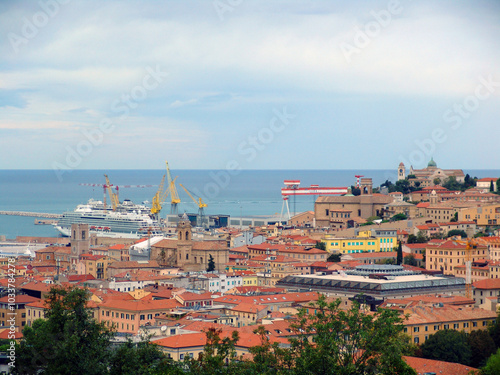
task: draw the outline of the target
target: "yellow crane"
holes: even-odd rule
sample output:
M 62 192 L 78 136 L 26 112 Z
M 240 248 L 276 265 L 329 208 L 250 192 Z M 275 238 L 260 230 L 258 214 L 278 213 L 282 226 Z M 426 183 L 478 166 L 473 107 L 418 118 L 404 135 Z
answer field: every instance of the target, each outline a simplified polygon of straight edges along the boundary
M 164 193 L 165 195 L 164 189 L 163 191 L 164 187 L 165 175 L 163 175 L 161 182 L 157 191 L 152 200 L 151 214 L 155 216 L 157 216 L 161 210 L 162 209 L 161 202 L 161 198 Z
M 206 202 L 205 204 L 201 197 L 198 197 L 198 199 L 195 199 L 193 195 L 184 185 L 180 184 L 179 184 L 185 191 L 189 196 L 197 205 L 199 210 L 200 226 L 203 226 L 204 210 L 207 206 Z
M 116 211 L 116 209 L 119 204 L 119 200 L 118 195 L 113 192 L 112 189 L 112 185 L 109 180 L 108 175 L 105 174 L 106 183 L 105 187 L 107 188 L 111 201 L 111 203 L 113 211 Z M 106 205 L 105 201 L 104 204 L 105 205 Z
M 161 210 L 163 205 L 167 198 L 170 193 L 170 189 L 168 188 L 164 189 L 165 181 L 165 175 L 163 175 L 159 188 L 152 200 L 151 214 L 157 217 Z M 173 180 L 174 183 L 177 178 L 177 177 Z
M 168 161 L 166 161 L 167 176 L 168 182 L 168 188 L 171 198 L 171 214 L 178 214 L 178 205 L 181 201 L 178 195 L 175 185 L 175 179 L 172 180 L 172 179 L 168 163 Z

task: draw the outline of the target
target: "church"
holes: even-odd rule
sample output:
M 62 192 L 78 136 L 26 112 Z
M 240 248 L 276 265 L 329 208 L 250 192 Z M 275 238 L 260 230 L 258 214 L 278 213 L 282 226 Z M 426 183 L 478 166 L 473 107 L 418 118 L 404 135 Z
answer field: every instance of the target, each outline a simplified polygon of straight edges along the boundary
M 436 163 L 432 157 L 425 169 L 415 169 L 411 166 L 407 177 L 406 170 L 404 163 L 400 162 L 398 169 L 398 180 L 403 180 L 408 178 L 412 186 L 418 186 L 422 188 L 430 186 L 439 185 L 445 182 L 448 177 L 455 177 L 458 182 L 463 183 L 465 179 L 465 175 L 462 169 L 444 169 L 438 168 Z M 439 183 L 435 183 L 439 181 Z M 415 183 L 419 182 L 419 184 Z
M 212 257 L 217 271 L 224 271 L 226 263 L 229 261 L 229 251 L 226 240 L 219 240 L 193 241 L 192 234 L 192 226 L 186 214 L 184 214 L 178 223 L 176 231 L 177 235 L 177 239 L 165 239 L 151 246 L 150 260 L 157 260 L 161 266 L 182 268 L 185 271 L 194 272 L 205 271 L 207 270 L 210 257 Z

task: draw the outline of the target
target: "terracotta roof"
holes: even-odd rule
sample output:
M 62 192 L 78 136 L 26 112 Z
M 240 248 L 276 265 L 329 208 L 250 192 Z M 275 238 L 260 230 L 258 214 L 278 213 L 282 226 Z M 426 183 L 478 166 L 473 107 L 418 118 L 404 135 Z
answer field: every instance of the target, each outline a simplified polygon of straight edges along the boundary
M 474 288 L 479 289 L 500 289 L 500 279 L 494 279 L 490 278 L 492 279 L 487 279 L 475 281 L 473 284 Z
M 439 323 L 444 323 L 462 321 L 467 321 L 479 319 L 494 319 L 498 316 L 495 312 L 477 308 L 459 307 L 450 305 L 446 305 L 442 307 L 418 306 L 409 311 L 409 318 L 406 320 L 405 325 L 409 325 Z
M 119 269 L 126 269 L 147 268 L 159 268 L 159 263 L 155 260 L 150 260 L 145 262 L 133 261 L 118 261 L 111 263 L 108 267 L 108 268 Z
M 343 255 L 350 256 L 355 259 L 361 258 L 370 258 L 389 257 L 395 257 L 397 256 L 397 252 L 375 252 L 371 253 L 357 253 L 345 254 Z
M 91 280 L 95 280 L 95 278 L 93 275 L 89 274 L 84 274 L 86 275 L 68 275 L 68 281 L 71 282 L 77 282 Z
M 416 371 L 418 375 L 429 374 L 433 373 L 438 374 L 469 375 L 473 371 L 478 371 L 478 369 L 460 364 L 421 358 L 416 357 L 402 356 L 406 363 Z
M 50 285 L 45 283 L 34 281 L 33 281 L 26 284 L 20 286 L 19 288 L 29 290 L 39 291 L 42 292 L 46 292 L 48 293 L 53 285 Z
M 174 309 L 180 307 L 181 305 L 179 302 L 173 299 L 144 300 L 121 300 L 112 299 L 102 302 L 100 305 L 101 308 L 108 308 L 115 309 L 138 312 L 151 310 Z
M 200 294 L 188 292 L 185 292 L 181 294 L 177 294 L 176 296 L 184 301 L 193 301 L 208 300 L 212 299 L 213 294 L 209 292 Z
M 39 301 L 39 298 L 33 297 L 26 295 L 15 295 L 15 303 L 29 303 Z M 5 297 L 0 298 L 0 303 L 6 303 L 10 302 L 9 299 L 10 298 L 9 296 L 5 296 Z
M 313 301 L 318 299 L 319 294 L 315 292 L 302 292 L 298 293 L 293 293 L 279 294 L 269 295 L 249 296 L 227 295 L 217 298 L 213 301 L 217 303 L 235 305 L 242 303 L 256 304 L 263 305 L 268 305 L 276 303 L 281 303 L 288 302 L 293 303 Z
M 266 309 L 266 306 L 261 305 L 257 305 L 246 303 L 241 303 L 231 308 L 232 311 L 235 311 L 249 313 L 254 313 L 256 314 L 261 311 Z
M 12 333 L 14 336 L 14 338 L 15 340 L 23 338 L 23 334 L 20 332 L 10 332 L 10 328 L 9 330 L 8 328 L 3 330 L 0 333 L 0 339 L 9 340 L 13 339 L 12 338 Z

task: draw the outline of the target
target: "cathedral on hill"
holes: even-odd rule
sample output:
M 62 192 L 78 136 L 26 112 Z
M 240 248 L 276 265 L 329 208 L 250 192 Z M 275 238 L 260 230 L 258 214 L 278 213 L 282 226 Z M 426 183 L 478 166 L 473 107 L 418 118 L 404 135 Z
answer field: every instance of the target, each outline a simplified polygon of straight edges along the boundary
M 445 182 L 448 177 L 455 177 L 458 182 L 463 183 L 465 179 L 465 175 L 462 169 L 444 169 L 438 168 L 436 163 L 432 157 L 425 169 L 413 169 L 412 165 L 407 176 L 406 173 L 406 169 L 404 163 L 400 162 L 398 169 L 398 180 L 404 180 L 406 177 L 414 187 L 418 181 L 419 182 L 418 186 L 422 188 L 435 185 L 440 185 Z

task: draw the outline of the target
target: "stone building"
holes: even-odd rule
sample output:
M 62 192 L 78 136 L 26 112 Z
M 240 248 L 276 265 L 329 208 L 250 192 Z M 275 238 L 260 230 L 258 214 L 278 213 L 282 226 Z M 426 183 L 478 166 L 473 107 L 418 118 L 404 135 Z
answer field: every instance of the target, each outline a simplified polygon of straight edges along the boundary
M 219 271 L 223 271 L 225 267 L 225 263 L 229 262 L 229 249 L 227 246 L 227 241 L 214 240 L 202 241 L 193 241 L 192 236 L 192 227 L 188 217 L 185 214 L 178 223 L 176 231 L 177 235 L 177 239 L 165 239 L 151 246 L 150 260 L 157 260 L 160 265 L 172 267 L 179 267 L 186 271 L 205 271 L 208 267 L 208 263 L 211 255 L 215 264 L 215 269 Z
M 436 185 L 437 180 L 439 179 L 439 184 L 444 183 L 448 177 L 455 177 L 458 182 L 463 183 L 465 179 L 465 175 L 462 169 L 444 169 L 438 168 L 436 163 L 432 157 L 425 169 L 414 169 L 411 165 L 408 176 L 406 176 L 406 169 L 404 164 L 400 163 L 398 167 L 398 180 L 403 180 L 407 178 L 413 186 L 427 187 L 429 186 Z
M 379 194 L 373 194 L 372 187 L 372 178 L 362 178 L 360 187 L 361 195 L 357 196 L 350 194 L 342 196 L 322 196 L 318 197 L 315 203 L 315 218 L 317 227 L 334 227 L 341 219 L 339 215 L 345 216 L 350 220 L 354 220 L 360 218 L 366 219 L 373 216 L 378 216 L 382 218 L 385 206 L 394 200 L 391 196 Z

